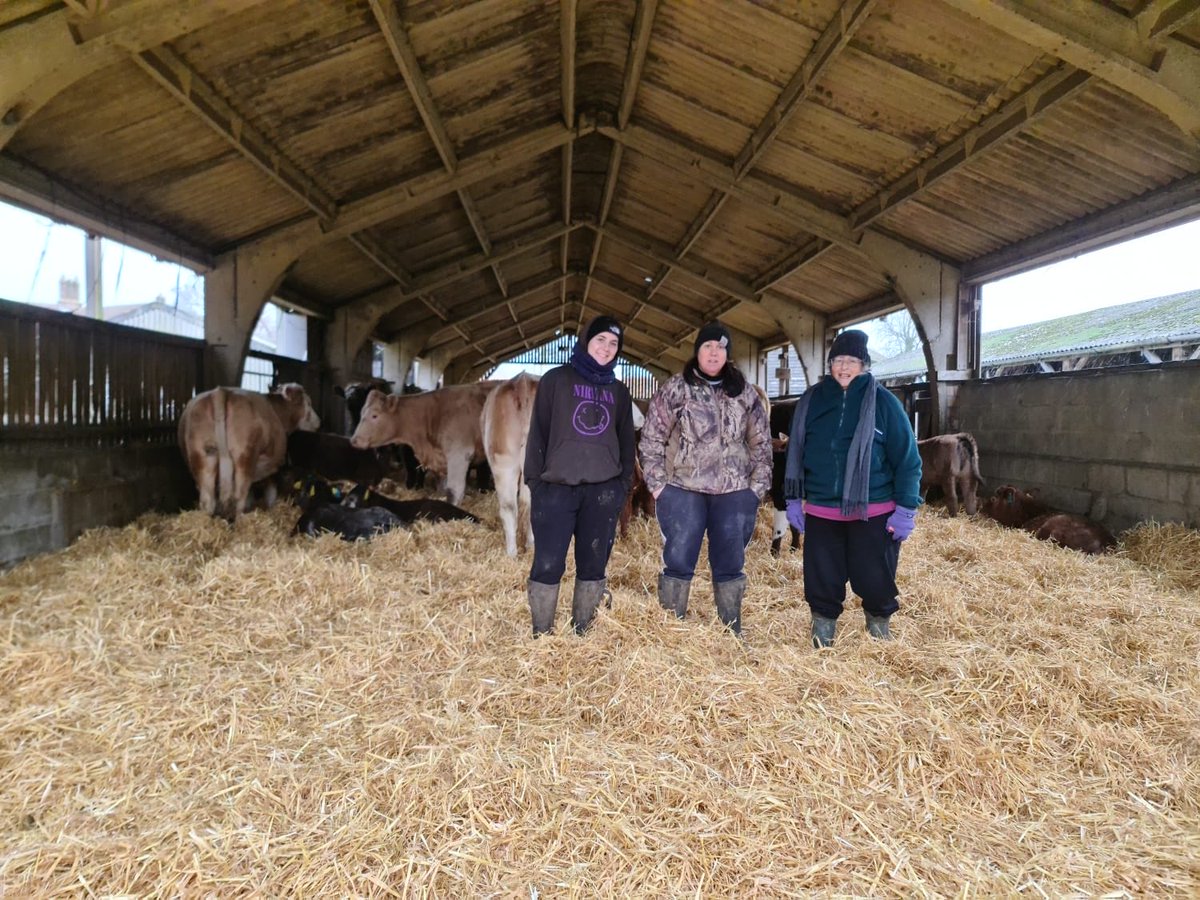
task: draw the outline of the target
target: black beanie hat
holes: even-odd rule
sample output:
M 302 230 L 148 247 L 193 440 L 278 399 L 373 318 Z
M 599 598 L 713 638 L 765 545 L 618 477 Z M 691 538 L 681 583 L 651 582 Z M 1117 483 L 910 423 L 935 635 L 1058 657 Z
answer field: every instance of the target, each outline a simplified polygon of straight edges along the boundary
M 694 353 L 698 353 L 701 346 L 708 341 L 719 341 L 729 354 L 731 347 L 731 335 L 727 328 L 718 321 L 714 320 L 706 324 L 699 330 L 694 345 Z
M 865 332 L 857 329 L 851 329 L 839 333 L 832 343 L 829 354 L 829 361 L 839 356 L 850 356 L 861 360 L 865 365 L 869 365 L 871 361 L 870 356 L 867 350 L 868 336 Z
M 609 331 L 617 337 L 618 345 L 617 353 L 620 353 L 623 346 L 623 328 L 615 318 L 607 315 L 597 315 L 588 325 L 585 331 L 583 342 L 585 348 L 595 336 L 603 331 Z

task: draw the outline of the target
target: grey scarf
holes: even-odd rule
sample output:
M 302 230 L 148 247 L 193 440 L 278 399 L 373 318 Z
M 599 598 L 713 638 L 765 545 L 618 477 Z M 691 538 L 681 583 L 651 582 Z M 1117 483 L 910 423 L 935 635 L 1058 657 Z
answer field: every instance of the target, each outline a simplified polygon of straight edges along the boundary
M 879 388 L 872 374 L 867 372 L 867 382 L 858 421 L 846 461 L 846 476 L 843 487 L 841 512 L 845 515 L 865 520 L 867 516 L 870 472 L 875 426 L 876 396 Z M 787 451 L 784 486 L 785 499 L 797 499 L 803 497 L 803 457 L 806 433 L 806 421 L 813 390 L 805 393 L 795 407 Z

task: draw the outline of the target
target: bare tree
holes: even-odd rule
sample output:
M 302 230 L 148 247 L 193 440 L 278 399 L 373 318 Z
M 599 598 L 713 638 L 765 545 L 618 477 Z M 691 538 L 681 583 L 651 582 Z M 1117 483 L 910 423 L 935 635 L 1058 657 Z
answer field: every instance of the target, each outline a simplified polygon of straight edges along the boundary
M 921 340 L 915 325 L 908 311 L 902 309 L 880 319 L 877 333 L 880 337 L 883 351 L 891 358 L 906 353 L 917 350 L 921 347 Z

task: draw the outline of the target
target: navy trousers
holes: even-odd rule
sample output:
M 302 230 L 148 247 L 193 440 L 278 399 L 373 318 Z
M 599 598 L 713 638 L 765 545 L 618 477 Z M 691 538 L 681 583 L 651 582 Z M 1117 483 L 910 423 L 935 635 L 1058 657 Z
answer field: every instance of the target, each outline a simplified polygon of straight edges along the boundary
M 813 612 L 823 617 L 836 619 L 842 613 L 847 579 L 862 602 L 865 612 L 877 616 L 890 616 L 898 610 L 896 576 L 900 546 L 886 530 L 887 513 L 864 521 L 838 522 L 810 515 L 806 516 L 803 549 L 805 597 Z
M 760 499 L 749 489 L 722 494 L 705 494 L 667 485 L 657 499 L 656 513 L 664 541 L 663 555 L 665 576 L 687 581 L 693 578 L 703 538 L 707 531 L 709 556 L 713 583 L 722 583 L 742 577 L 746 547 L 753 533 Z
M 573 538 L 575 543 L 576 580 L 593 581 L 603 579 L 613 544 L 617 521 L 625 499 L 625 492 L 621 480 L 617 478 L 598 484 L 565 485 L 541 481 L 531 495 L 531 524 L 534 535 L 534 557 L 530 575 L 532 581 L 545 584 L 559 584 L 565 571 L 567 551 Z

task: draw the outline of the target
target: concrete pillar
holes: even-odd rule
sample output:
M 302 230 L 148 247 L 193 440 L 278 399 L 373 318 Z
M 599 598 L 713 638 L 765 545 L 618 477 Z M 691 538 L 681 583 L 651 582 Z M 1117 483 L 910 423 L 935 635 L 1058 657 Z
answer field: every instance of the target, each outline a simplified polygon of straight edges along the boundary
M 421 357 L 422 381 L 428 383 L 430 387 L 436 387 L 440 378 L 443 386 L 465 383 L 466 375 L 471 367 L 468 357 L 461 356 L 456 359 L 448 348 L 442 348 Z
M 762 306 L 776 321 L 795 348 L 803 369 L 805 383 L 811 385 L 819 381 L 825 372 L 826 317 L 816 315 L 798 306 L 780 295 L 768 292 L 762 296 Z
M 970 347 L 974 318 L 964 315 L 960 302 L 961 270 L 876 232 L 868 231 L 861 237 L 862 252 L 885 272 L 911 315 L 924 346 L 932 404 L 931 433 L 936 434 L 947 419 L 948 392 L 939 389 L 939 381 L 955 383 L 971 377 Z
M 250 249 L 236 250 L 219 260 L 217 267 L 205 274 L 205 339 L 210 352 L 206 381 L 208 387 L 224 385 L 237 386 L 240 382 L 251 335 L 265 304 L 273 295 L 296 258 L 295 248 L 284 238 Z
M 339 308 L 335 313 L 334 321 L 328 331 L 326 343 L 325 356 L 335 384 L 343 384 L 371 376 L 371 372 L 358 372 L 355 368 L 355 359 L 362 346 L 370 337 L 383 315 L 396 308 L 403 294 L 403 289 L 397 286 L 376 292 L 368 301 L 358 301 Z

